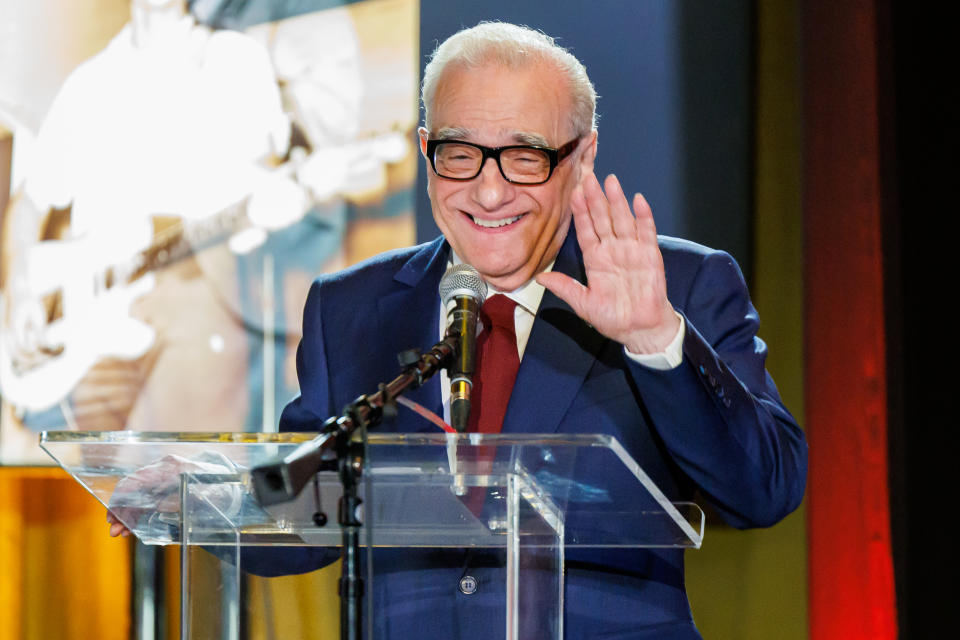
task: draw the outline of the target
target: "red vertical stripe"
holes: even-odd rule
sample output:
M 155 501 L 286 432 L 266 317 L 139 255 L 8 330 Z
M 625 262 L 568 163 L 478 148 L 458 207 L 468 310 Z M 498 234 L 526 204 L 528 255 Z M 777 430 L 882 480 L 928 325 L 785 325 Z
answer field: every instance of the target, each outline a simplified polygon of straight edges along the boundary
M 875 1 L 810 0 L 803 8 L 805 296 L 805 390 L 810 456 L 808 492 L 811 639 L 896 639 L 897 631 L 891 548 L 887 458 L 887 387 L 885 343 L 878 94 L 877 19 Z

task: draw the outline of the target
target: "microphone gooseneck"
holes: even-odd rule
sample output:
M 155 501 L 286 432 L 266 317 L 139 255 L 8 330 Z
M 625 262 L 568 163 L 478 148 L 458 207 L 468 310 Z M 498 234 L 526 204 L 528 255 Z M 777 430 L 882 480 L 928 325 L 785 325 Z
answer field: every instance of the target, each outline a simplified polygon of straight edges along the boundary
M 476 332 L 479 309 L 486 297 L 487 287 L 479 272 L 471 265 L 462 263 L 449 268 L 440 281 L 439 290 L 443 305 L 447 312 L 447 335 L 457 335 L 458 350 L 449 370 L 451 382 L 451 424 L 459 432 L 465 432 L 470 411 L 470 396 L 475 363 Z

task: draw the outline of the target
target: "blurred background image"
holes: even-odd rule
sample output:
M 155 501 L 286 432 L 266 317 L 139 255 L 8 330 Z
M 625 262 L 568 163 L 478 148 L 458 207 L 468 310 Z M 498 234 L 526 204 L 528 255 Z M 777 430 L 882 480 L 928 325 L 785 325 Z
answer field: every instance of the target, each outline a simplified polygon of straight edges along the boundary
M 275 429 L 281 409 L 298 390 L 293 362 L 306 290 L 315 275 L 414 241 L 413 196 L 416 156 L 409 140 L 417 119 L 417 2 L 405 0 L 348 3 L 179 0 L 50 2 L 5 2 L 4 10 L 18 26 L 2 46 L 4 59 L 24 61 L 0 71 L 0 117 L 12 140 L 10 198 L 2 217 L 3 315 L 0 355 L 0 389 L 3 400 L 0 458 L 6 464 L 49 462 L 36 448 L 37 433 L 45 429 L 210 431 Z

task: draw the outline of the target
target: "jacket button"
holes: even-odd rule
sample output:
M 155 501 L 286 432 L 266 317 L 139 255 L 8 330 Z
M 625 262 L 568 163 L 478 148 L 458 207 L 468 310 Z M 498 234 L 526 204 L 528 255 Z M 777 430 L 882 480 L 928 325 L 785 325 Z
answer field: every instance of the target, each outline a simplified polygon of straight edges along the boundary
M 459 589 L 463 594 L 468 595 L 475 593 L 478 587 L 477 580 L 472 576 L 467 575 L 461 578 L 459 582 Z

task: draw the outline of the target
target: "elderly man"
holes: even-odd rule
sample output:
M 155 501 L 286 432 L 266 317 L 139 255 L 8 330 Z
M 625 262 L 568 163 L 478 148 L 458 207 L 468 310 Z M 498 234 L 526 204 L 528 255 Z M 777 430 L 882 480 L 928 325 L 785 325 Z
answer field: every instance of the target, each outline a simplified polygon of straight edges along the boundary
M 582 64 L 544 34 L 507 24 L 483 24 L 457 33 L 439 46 L 423 75 L 424 126 L 419 130 L 433 215 L 444 236 L 424 245 L 386 254 L 348 270 L 316 280 L 307 301 L 298 360 L 301 395 L 286 408 L 281 425 L 286 431 L 313 428 L 358 395 L 395 375 L 392 353 L 436 342 L 441 308 L 436 286 L 449 265 L 461 261 L 475 266 L 490 287 L 486 315 L 504 315 L 517 346 L 513 390 L 504 414 L 485 419 L 481 393 L 480 419 L 470 426 L 485 431 L 568 433 L 587 431 L 614 435 L 672 500 L 685 500 L 698 488 L 728 523 L 738 527 L 773 525 L 800 504 L 805 486 L 806 443 L 764 369 L 765 345 L 756 336 L 758 321 L 737 266 L 728 255 L 681 240 L 656 236 L 651 210 L 640 194 L 629 203 L 615 177 L 609 176 L 602 187 L 592 172 L 598 139 L 594 123 L 595 93 Z M 565 628 L 567 638 L 698 638 L 684 590 L 681 550 L 635 550 L 567 554 L 565 589 Z M 399 554 L 379 562 L 373 597 L 379 607 L 377 637 L 488 637 L 503 601 L 502 579 L 479 552 Z M 412 395 L 419 402 L 439 412 L 447 398 L 436 378 Z M 402 414 L 391 429 L 418 430 L 420 425 Z M 277 565 L 270 572 L 308 568 Z M 460 583 L 465 574 L 472 577 L 469 590 Z

